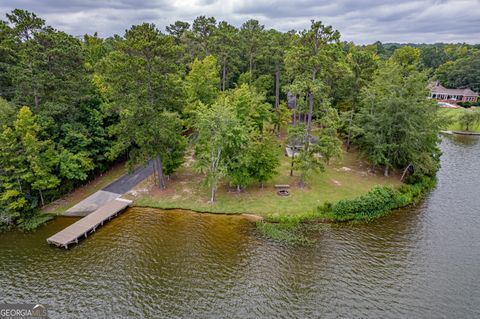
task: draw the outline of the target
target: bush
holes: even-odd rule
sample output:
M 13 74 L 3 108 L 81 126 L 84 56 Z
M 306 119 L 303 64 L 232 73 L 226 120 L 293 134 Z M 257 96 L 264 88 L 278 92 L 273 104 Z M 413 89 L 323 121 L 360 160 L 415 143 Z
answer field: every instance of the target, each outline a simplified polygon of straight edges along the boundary
M 432 177 L 424 176 L 416 181 L 414 184 L 408 184 L 404 185 L 397 190 L 390 187 L 376 187 L 366 194 L 362 196 L 349 200 L 342 200 L 332 205 L 328 203 L 317 208 L 317 212 L 322 216 L 326 216 L 334 220 L 349 220 L 370 219 L 376 217 L 382 216 L 394 209 L 406 206 L 419 200 L 430 190 L 435 186 L 436 179 Z
M 325 202 L 322 206 L 318 206 L 316 210 L 298 215 L 275 215 L 269 216 L 263 221 L 257 223 L 257 230 L 263 235 L 277 241 L 292 244 L 300 244 L 304 245 L 312 242 L 306 234 L 306 226 L 313 225 L 315 221 L 328 221 L 332 222 L 355 221 L 366 221 L 385 215 L 394 209 L 407 206 L 423 198 L 425 194 L 435 186 L 436 180 L 434 177 L 426 176 L 411 179 L 412 184 L 406 184 L 398 189 L 394 189 L 390 187 L 374 187 L 371 191 L 364 195 L 350 200 L 342 200 L 336 203 Z
M 462 107 L 466 108 L 470 108 L 473 104 L 472 102 L 458 102 L 457 104 Z
M 23 219 L 20 220 L 18 225 L 20 229 L 25 230 L 32 230 L 45 223 L 50 220 L 54 219 L 54 216 L 50 214 L 44 214 L 38 212 L 27 218 Z

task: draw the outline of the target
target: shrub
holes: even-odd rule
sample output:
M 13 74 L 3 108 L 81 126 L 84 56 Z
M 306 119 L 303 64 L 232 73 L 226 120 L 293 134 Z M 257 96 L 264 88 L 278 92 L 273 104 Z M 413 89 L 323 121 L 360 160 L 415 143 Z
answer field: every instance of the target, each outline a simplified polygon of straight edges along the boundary
M 389 187 L 374 187 L 371 191 L 364 195 L 350 200 L 342 200 L 333 205 L 332 212 L 336 215 L 360 215 L 373 216 L 378 215 L 397 207 L 404 203 L 404 199 L 399 196 L 399 192 Z
M 470 108 L 473 104 L 472 102 L 458 102 L 457 104 L 462 107 L 466 108 Z
M 335 220 L 339 220 L 368 219 L 381 216 L 394 209 L 406 206 L 419 200 L 430 190 L 434 187 L 436 180 L 432 177 L 424 176 L 412 184 L 408 184 L 404 185 L 397 190 L 390 187 L 376 187 L 366 194 L 356 198 L 348 200 L 342 200 L 334 204 L 327 203 L 317 208 L 318 214 L 329 217 Z

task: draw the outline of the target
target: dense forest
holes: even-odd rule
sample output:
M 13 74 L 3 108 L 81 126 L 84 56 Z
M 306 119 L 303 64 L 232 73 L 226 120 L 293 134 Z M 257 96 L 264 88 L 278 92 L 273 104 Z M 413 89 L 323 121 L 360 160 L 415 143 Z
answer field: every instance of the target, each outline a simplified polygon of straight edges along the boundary
M 114 163 L 126 161 L 131 168 L 154 159 L 158 188 L 168 187 L 167 177 L 183 164 L 186 152 L 193 152 L 197 171 L 203 175 L 211 190 L 210 201 L 214 202 L 218 185 L 228 183 L 240 190 L 249 185 L 267 183 L 277 168 L 281 132 L 287 132 L 287 142 L 301 151 L 292 162 L 292 171 L 298 172 L 303 186 L 312 171 L 320 170 L 342 152 L 342 146 L 358 148 L 367 155 L 372 165 L 383 168 L 387 175 L 391 169 L 406 169 L 410 178 L 435 174 L 438 164 L 437 134 L 443 120 L 437 115 L 435 103 L 426 99 L 428 79 L 437 78 L 447 87 L 468 87 L 480 91 L 480 47 L 464 44 L 403 45 L 376 43 L 364 46 L 342 41 L 340 33 L 331 27 L 314 20 L 308 30 L 283 32 L 266 28 L 259 21 L 250 20 L 237 27 L 211 17 L 200 16 L 192 22 L 177 21 L 162 31 L 149 23 L 133 26 L 122 34 L 103 39 L 95 34 L 77 38 L 46 25 L 44 20 L 29 11 L 15 9 L 0 24 L 0 224 L 28 225 L 41 207 L 105 171 Z

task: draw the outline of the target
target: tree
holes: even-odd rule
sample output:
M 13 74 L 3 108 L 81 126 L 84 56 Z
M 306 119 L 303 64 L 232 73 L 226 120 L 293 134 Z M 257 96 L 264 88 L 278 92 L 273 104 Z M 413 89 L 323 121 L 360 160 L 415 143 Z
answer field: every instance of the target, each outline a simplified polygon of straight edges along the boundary
M 199 58 L 203 58 L 211 54 L 212 38 L 216 28 L 216 19 L 213 17 L 198 16 L 193 22 L 192 27 L 192 32 L 195 56 Z
M 255 76 L 255 69 L 256 63 L 263 53 L 262 51 L 263 47 L 262 43 L 264 28 L 264 26 L 260 24 L 258 20 L 251 19 L 242 24 L 240 31 L 241 43 L 242 47 L 245 57 L 248 61 L 248 71 L 250 75 L 250 79 L 249 84 L 251 84 Z
M 225 155 L 229 158 L 225 174 L 231 185 L 236 186 L 238 191 L 255 181 L 256 179 L 252 174 L 252 165 L 255 165 L 251 160 L 251 152 L 255 150 L 255 141 L 262 141 L 267 138 L 267 134 L 264 129 L 265 125 L 270 122 L 271 116 L 270 105 L 265 102 L 265 96 L 259 93 L 247 84 L 244 84 L 239 87 L 224 94 L 224 103 L 230 105 L 235 112 L 235 115 L 242 127 L 242 134 L 238 136 L 238 141 L 237 148 L 231 150 Z
M 391 58 L 391 60 L 400 65 L 401 66 L 406 67 L 408 67 L 406 66 L 419 68 L 420 61 L 421 57 L 421 50 L 417 48 L 415 48 L 411 46 L 404 46 L 395 50 Z
M 104 88 L 105 99 L 109 101 L 108 106 L 110 111 L 118 116 L 118 123 L 114 123 L 110 128 L 110 132 L 117 138 L 110 151 L 110 157 L 114 158 L 123 153 L 128 152 L 131 165 L 145 163 L 153 158 L 155 159 L 159 185 L 161 189 L 165 188 L 164 174 L 172 172 L 182 161 L 185 142 L 182 136 L 182 126 L 178 115 L 170 112 L 180 110 L 183 104 L 183 91 L 176 64 L 177 50 L 173 38 L 164 36 L 159 32 L 153 24 L 144 24 L 139 26 L 134 26 L 126 32 L 124 41 L 119 42 L 120 51 L 113 51 L 99 63 L 98 81 Z
M 480 91 L 480 51 L 476 51 L 464 57 L 452 62 L 447 62 L 439 67 L 436 72 L 436 76 L 444 86 L 452 88 L 469 88 L 475 91 Z
M 431 162 L 436 164 L 428 168 L 428 174 L 434 174 L 438 166 L 439 151 L 437 145 L 439 139 L 438 134 L 442 126 L 442 119 L 438 112 L 435 102 L 425 98 L 429 95 L 426 88 L 427 80 L 427 74 L 410 67 L 400 65 L 391 58 L 378 69 L 371 84 L 362 91 L 362 107 L 356 120 L 357 141 L 361 148 L 368 156 L 373 165 L 384 165 L 385 175 L 388 176 L 390 168 L 400 168 L 413 167 L 414 170 L 422 165 L 421 159 L 426 157 L 433 158 Z
M 342 152 L 342 141 L 338 137 L 337 131 L 340 126 L 340 119 L 337 110 L 333 108 L 329 107 L 325 111 L 323 115 L 319 121 L 320 126 L 320 130 L 318 144 L 318 149 L 323 158 L 328 165 L 331 159 L 331 158 L 341 156 Z
M 0 97 L 0 131 L 3 127 L 4 126 L 8 126 L 12 123 L 16 113 L 16 109 L 15 106 L 4 99 Z
M 105 46 L 104 39 L 100 38 L 96 32 L 92 36 L 85 34 L 83 40 L 82 45 L 83 49 L 83 53 L 85 58 L 85 65 L 87 69 L 92 70 L 98 61 L 100 61 L 110 50 Z
M 216 99 L 219 93 L 220 79 L 218 73 L 219 72 L 216 57 L 209 55 L 202 60 L 195 59 L 191 66 L 191 70 L 187 76 L 185 82 L 188 103 L 193 103 L 200 102 L 206 105 L 211 105 Z
M 467 131 L 479 125 L 480 125 L 480 111 L 478 110 L 464 110 L 462 114 L 459 119 L 460 124 L 462 128 L 463 129 Z
M 279 155 L 280 157 L 280 151 L 278 143 L 274 137 L 268 135 L 266 136 L 257 135 L 250 139 L 247 157 L 248 174 L 252 180 L 259 182 L 263 188 L 265 182 L 269 181 L 277 172 L 277 169 L 280 164 Z
M 175 38 L 177 45 L 181 44 L 182 38 L 186 32 L 190 30 L 190 25 L 188 22 L 180 21 L 175 21 L 175 23 L 168 26 L 166 26 L 166 31 Z
M 274 107 L 278 114 L 280 112 L 280 99 L 281 73 L 284 69 L 285 49 L 287 46 L 287 35 L 284 34 L 275 30 L 270 30 L 267 32 L 268 44 L 268 64 L 273 66 L 273 70 L 275 81 L 275 94 Z M 280 126 L 276 125 L 275 129 L 277 133 L 280 131 Z
M 231 153 L 238 153 L 237 150 L 241 148 L 244 140 L 244 129 L 236 116 L 234 109 L 229 105 L 225 99 L 220 99 L 210 108 L 204 107 L 198 111 L 194 125 L 198 136 L 195 151 L 197 169 L 205 175 L 207 184 L 211 190 L 210 203 L 215 203 L 218 186 L 221 179 L 225 175 Z
M 325 76 L 326 72 L 329 68 L 328 64 L 332 65 L 338 49 L 335 45 L 338 43 L 340 36 L 339 32 L 335 30 L 330 26 L 325 26 L 319 21 L 312 21 L 311 26 L 309 30 L 304 30 L 297 42 L 287 53 L 286 60 L 287 69 L 293 78 L 297 88 L 304 88 L 308 103 L 308 115 L 305 136 L 305 142 L 307 150 L 309 145 L 308 139 L 311 134 L 312 126 L 312 119 L 314 111 L 314 102 L 316 97 L 319 98 L 321 89 L 324 85 L 318 76 Z
M 265 102 L 265 96 L 259 93 L 247 84 L 244 84 L 239 87 L 226 93 L 228 101 L 236 112 L 237 116 L 248 132 L 256 130 L 263 134 L 265 125 L 271 120 L 271 106 Z
M 346 144 L 348 152 L 350 147 L 352 136 L 353 120 L 356 113 L 359 102 L 361 91 L 364 86 L 372 80 L 373 74 L 377 67 L 378 63 L 378 58 L 371 50 L 365 49 L 360 49 L 352 45 L 347 56 L 347 62 L 351 70 L 351 74 L 348 79 L 348 90 L 350 94 L 351 108 L 349 112 L 348 126 L 347 130 L 348 132 Z
M 9 126 L 4 125 L 2 134 L 0 138 L 2 145 L 0 149 L 0 171 L 2 171 L 2 192 L 0 199 L 10 211 L 9 215 L 13 218 L 19 218 L 21 214 L 29 211 L 28 204 L 32 207 L 36 206 L 35 199 L 39 197 L 42 207 L 45 203 L 43 191 L 56 188 L 59 184 L 60 180 L 56 175 L 56 171 L 59 161 L 57 152 L 53 141 L 45 137 L 45 133 L 38 120 L 28 107 L 24 106 L 19 110 L 13 123 Z M 30 200 L 26 199 L 30 196 Z
M 325 166 L 323 161 L 320 155 L 320 147 L 316 144 L 311 144 L 308 148 L 303 146 L 297 156 L 294 160 L 294 167 L 300 171 L 300 178 L 299 185 L 301 188 L 305 187 L 305 183 L 312 173 L 317 172 L 321 172 L 325 170 Z
M 291 150 L 292 154 L 291 159 L 290 172 L 290 176 L 293 176 L 295 160 L 296 155 L 297 155 L 299 150 L 302 148 L 304 140 L 305 124 L 301 123 L 296 125 L 288 127 L 287 145 Z
M 214 32 L 213 37 L 212 52 L 217 58 L 220 65 L 221 73 L 221 90 L 224 91 L 229 87 L 231 77 L 237 72 L 238 72 L 239 56 L 240 51 L 238 46 L 239 38 L 238 30 L 233 26 L 222 20 L 218 25 Z
M 44 20 L 36 16 L 36 14 L 26 10 L 18 9 L 14 9 L 11 13 L 7 13 L 6 15 L 9 22 L 13 27 L 12 28 L 13 33 L 19 42 L 24 42 L 28 41 L 33 38 L 34 34 L 40 31 L 44 28 L 45 22 Z

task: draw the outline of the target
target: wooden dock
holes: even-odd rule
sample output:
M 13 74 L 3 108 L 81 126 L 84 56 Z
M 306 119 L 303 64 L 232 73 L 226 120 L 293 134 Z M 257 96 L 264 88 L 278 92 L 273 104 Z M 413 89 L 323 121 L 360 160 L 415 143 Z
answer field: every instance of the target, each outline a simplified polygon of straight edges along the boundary
M 87 237 L 89 233 L 93 233 L 100 226 L 114 217 L 130 205 L 132 201 L 124 199 L 118 198 L 107 203 L 95 211 L 47 239 L 47 243 L 62 247 L 67 249 L 69 244 L 77 243 L 81 237 Z

